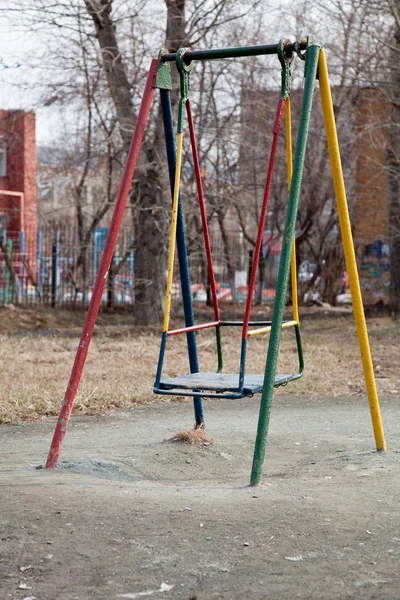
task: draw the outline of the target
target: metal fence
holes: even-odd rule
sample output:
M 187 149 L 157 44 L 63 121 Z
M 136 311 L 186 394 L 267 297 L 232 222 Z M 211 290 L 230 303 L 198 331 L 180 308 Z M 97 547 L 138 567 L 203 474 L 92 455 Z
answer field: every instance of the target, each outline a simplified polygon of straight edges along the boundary
M 76 229 L 68 226 L 63 227 L 47 226 L 32 235 L 27 232 L 12 233 L 4 231 L 0 232 L 0 305 L 27 305 L 42 304 L 52 307 L 71 308 L 86 307 L 90 301 L 107 234 L 108 228 L 96 228 L 91 241 L 84 249 L 83 256 Z M 245 302 L 247 298 L 247 286 L 252 252 L 245 248 L 238 233 L 231 232 L 229 249 L 223 246 L 221 236 L 215 232 L 211 236 L 214 257 L 218 296 L 222 302 Z M 134 236 L 128 231 L 121 231 L 115 251 L 109 277 L 102 300 L 102 306 L 111 308 L 133 306 L 135 301 Z M 265 236 L 262 284 L 259 280 L 257 296 L 259 302 L 268 303 L 273 301 L 279 258 L 279 253 L 268 250 L 269 239 Z M 199 250 L 192 250 L 189 254 L 189 263 L 193 301 L 203 303 L 207 301 L 208 280 L 204 254 Z M 173 290 L 173 302 L 178 305 L 181 301 L 179 275 L 177 266 Z

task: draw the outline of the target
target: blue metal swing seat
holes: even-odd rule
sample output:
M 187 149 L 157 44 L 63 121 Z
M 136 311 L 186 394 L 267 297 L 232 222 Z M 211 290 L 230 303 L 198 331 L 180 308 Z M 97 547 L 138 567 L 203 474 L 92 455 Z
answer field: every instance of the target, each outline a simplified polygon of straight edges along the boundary
M 200 372 L 177 377 L 172 377 L 161 380 L 158 386 L 154 391 L 159 394 L 189 396 L 216 397 L 224 397 L 230 399 L 251 396 L 262 391 L 264 382 L 264 374 L 244 374 L 242 390 L 239 381 L 239 374 L 226 374 L 209 372 Z M 286 384 L 291 381 L 298 378 L 298 375 L 288 374 L 275 374 L 275 380 L 274 387 L 278 387 Z

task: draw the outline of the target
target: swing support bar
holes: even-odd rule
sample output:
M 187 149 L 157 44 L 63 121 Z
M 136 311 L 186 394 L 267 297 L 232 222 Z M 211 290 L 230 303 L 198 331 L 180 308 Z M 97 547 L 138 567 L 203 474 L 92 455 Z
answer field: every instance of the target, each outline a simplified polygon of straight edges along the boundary
M 307 71 L 305 81 L 292 178 L 288 203 L 286 222 L 283 237 L 283 243 L 278 275 L 277 290 L 274 305 L 272 322 L 267 357 L 256 439 L 250 485 L 257 485 L 261 482 L 266 448 L 266 443 L 271 411 L 274 388 L 274 382 L 278 359 L 283 318 L 289 277 L 290 265 L 301 187 L 311 113 L 315 80 L 318 62 L 319 46 L 312 45 L 307 48 Z
M 190 284 L 190 277 L 187 252 L 184 219 L 181 197 L 179 192 L 178 202 L 177 227 L 176 239 L 181 285 L 186 331 L 188 353 L 190 372 L 195 373 L 199 371 L 199 366 L 195 331 L 193 328 L 195 325 Z M 176 167 L 176 149 L 170 93 L 170 89 L 160 88 L 160 96 L 163 119 L 167 158 L 171 193 L 172 199 L 174 194 L 174 187 Z M 201 427 L 204 423 L 204 416 L 201 396 L 194 399 L 194 408 L 196 427 Z M 163 335 L 161 350 L 165 353 L 166 341 L 166 335 Z M 170 67 L 161 64 L 162 69 Z M 157 370 L 160 371 L 160 363 Z
M 386 451 L 386 446 L 374 373 L 359 280 L 347 202 L 338 141 L 329 81 L 325 51 L 321 49 L 319 56 L 319 72 L 320 92 L 329 153 L 341 232 L 347 270 L 348 274 L 355 321 L 361 356 L 376 446 L 378 451 Z
M 69 381 L 51 444 L 45 468 L 52 468 L 56 466 L 61 446 L 67 427 L 79 384 L 100 306 L 123 216 L 144 133 L 154 94 L 158 65 L 158 60 L 154 59 L 151 63 L 142 100 L 119 192 L 115 206 L 110 227 L 93 292 Z
M 217 49 L 186 51 L 184 60 L 188 64 L 192 61 L 219 60 L 222 59 L 237 58 L 266 55 L 274 55 L 279 53 L 279 43 L 277 44 L 236 47 L 230 47 Z M 306 39 L 299 42 L 287 43 L 286 50 L 287 57 L 297 50 L 305 50 L 307 46 Z M 162 56 L 162 62 L 176 62 L 177 53 L 167 53 Z
M 319 46 L 312 44 L 307 48 L 306 61 L 306 75 L 291 187 L 289 197 L 289 203 L 278 280 L 264 381 L 250 484 L 254 486 L 261 483 L 274 386 L 273 385 L 279 352 L 280 338 L 290 265 L 290 249 L 293 244 L 307 141 L 313 99 L 314 83 L 318 72 L 322 105 L 340 226 L 344 249 L 346 265 L 349 277 L 354 314 L 361 355 L 368 398 L 377 451 L 386 451 L 386 447 L 372 362 L 353 243 L 342 169 L 325 53 Z

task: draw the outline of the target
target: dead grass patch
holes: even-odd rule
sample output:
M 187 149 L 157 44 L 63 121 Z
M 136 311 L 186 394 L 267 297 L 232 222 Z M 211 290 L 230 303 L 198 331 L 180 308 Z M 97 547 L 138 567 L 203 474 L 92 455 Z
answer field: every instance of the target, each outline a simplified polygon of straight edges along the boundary
M 17 321 L 3 328 L 7 312 L 0 308 L 0 423 L 14 423 L 58 414 L 67 386 L 79 339 L 80 331 L 77 320 L 83 321 L 84 315 L 73 316 L 72 322 L 68 321 L 66 313 L 39 314 L 39 318 L 30 310 L 33 325 L 40 322 L 49 329 L 25 330 L 25 322 L 17 328 Z M 156 396 L 152 393 L 158 357 L 161 332 L 153 328 L 135 328 L 129 315 L 115 316 L 102 314 L 90 347 L 74 408 L 74 414 L 90 414 L 147 403 L 177 401 L 171 396 Z M 279 390 L 278 394 L 345 396 L 355 397 L 365 395 L 361 362 L 353 318 L 349 317 L 316 317 L 304 319 L 302 325 L 305 365 L 305 373 L 301 379 Z M 369 319 L 368 324 L 374 366 L 379 394 L 388 397 L 400 397 L 400 322 L 387 317 Z M 168 342 L 164 372 L 165 378 L 190 373 L 185 336 L 171 336 Z M 222 330 L 223 344 L 224 373 L 238 373 L 241 338 L 240 328 L 226 328 Z M 198 334 L 198 349 L 201 371 L 215 371 L 218 366 L 214 330 L 204 330 Z M 248 373 L 264 373 L 269 336 L 258 336 L 249 340 L 246 368 Z M 294 372 L 298 369 L 294 330 L 285 330 L 282 335 L 278 372 L 284 373 Z M 16 310 L 8 311 L 15 317 Z
M 191 445 L 209 445 L 213 444 L 213 440 L 207 436 L 205 431 L 203 427 L 194 428 L 180 431 L 175 434 L 169 441 L 176 442 L 180 442 L 185 443 Z

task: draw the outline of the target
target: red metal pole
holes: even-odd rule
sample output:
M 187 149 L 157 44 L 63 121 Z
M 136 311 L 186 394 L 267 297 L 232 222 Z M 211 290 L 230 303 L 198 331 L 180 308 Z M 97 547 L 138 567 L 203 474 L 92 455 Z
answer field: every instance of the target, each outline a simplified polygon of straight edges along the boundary
M 216 321 L 214 322 L 210 322 L 183 328 L 174 330 L 169 330 L 167 333 L 168 336 L 175 335 L 192 331 L 196 331 L 209 328 L 216 327 L 220 325 L 220 321 Z
M 96 320 L 101 303 L 105 285 L 118 236 L 130 188 L 138 157 L 154 93 L 155 80 L 159 61 L 155 59 L 151 63 L 141 104 L 118 196 L 116 202 L 108 235 L 87 314 L 68 385 L 53 437 L 46 464 L 46 468 L 52 468 L 56 466 L 61 446 L 67 427 L 83 369 Z
M 281 98 L 278 104 L 273 130 L 273 139 L 268 167 L 268 171 L 260 216 L 259 225 L 249 285 L 248 290 L 248 294 L 243 325 L 242 340 L 247 338 L 249 322 L 256 279 L 260 254 L 261 250 L 269 196 L 273 173 L 280 128 L 284 111 L 285 99 Z
M 190 136 L 195 172 L 200 210 L 203 228 L 205 245 L 210 283 L 211 291 L 213 300 L 214 314 L 216 321 L 220 321 L 220 314 L 217 295 L 215 277 L 212 256 L 211 246 L 207 220 L 204 196 L 201 178 L 200 168 L 192 114 L 190 100 L 186 99 L 186 107 Z

